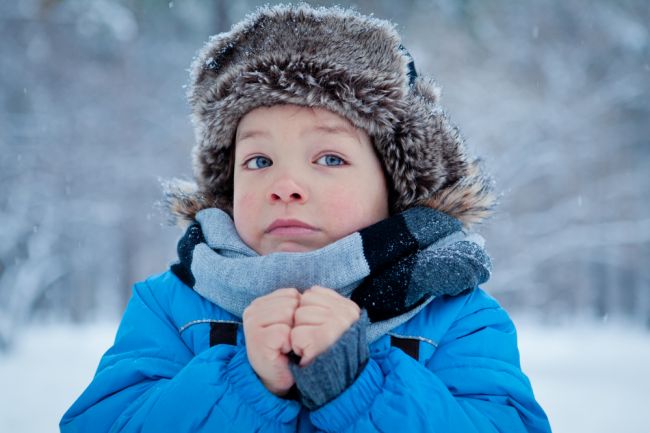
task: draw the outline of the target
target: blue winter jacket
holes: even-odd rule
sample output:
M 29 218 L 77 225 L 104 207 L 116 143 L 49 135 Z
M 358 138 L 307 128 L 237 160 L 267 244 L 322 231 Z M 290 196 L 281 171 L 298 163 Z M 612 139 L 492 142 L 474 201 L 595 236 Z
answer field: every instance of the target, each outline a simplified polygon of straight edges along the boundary
M 314 412 L 309 412 L 296 401 L 279 398 L 266 390 L 248 363 L 242 329 L 239 325 L 236 346 L 223 344 L 210 347 L 210 322 L 241 322 L 237 318 L 199 296 L 169 271 L 137 284 L 119 327 L 114 345 L 104 355 L 90 385 L 63 417 L 60 426 L 62 432 L 269 432 L 510 432 L 549 432 L 550 428 L 545 414 L 534 398 L 530 383 L 520 368 L 515 329 L 506 312 L 481 289 L 460 296 L 437 298 L 411 320 L 393 330 L 393 336 L 416 337 L 419 341 L 419 361 L 392 345 L 390 336 L 386 335 L 370 346 L 370 359 L 356 381 L 339 396 Z

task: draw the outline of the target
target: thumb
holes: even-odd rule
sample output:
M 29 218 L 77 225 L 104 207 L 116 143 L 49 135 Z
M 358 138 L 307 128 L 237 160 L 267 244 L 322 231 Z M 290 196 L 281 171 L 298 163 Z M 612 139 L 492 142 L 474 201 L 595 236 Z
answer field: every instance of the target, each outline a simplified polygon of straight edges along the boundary
M 283 354 L 287 354 L 292 351 L 292 346 L 290 341 L 290 337 L 288 334 L 287 336 L 284 340 L 280 349 L 281 353 Z

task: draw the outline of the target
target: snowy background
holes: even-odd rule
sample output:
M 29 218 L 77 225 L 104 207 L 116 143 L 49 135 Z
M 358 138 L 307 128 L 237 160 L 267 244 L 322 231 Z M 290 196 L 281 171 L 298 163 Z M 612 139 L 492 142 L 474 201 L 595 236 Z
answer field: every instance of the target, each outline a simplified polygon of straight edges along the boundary
M 650 3 L 645 0 L 555 0 L 516 2 L 505 0 L 361 0 L 349 4 L 396 23 L 420 73 L 435 76 L 443 89 L 443 101 L 453 121 L 460 126 L 471 151 L 482 156 L 502 195 L 499 213 L 481 228 L 496 269 L 486 288 L 520 320 L 522 361 L 557 432 L 648 431 L 650 412 L 643 394 L 650 382 L 650 265 L 650 102 Z M 184 98 L 188 67 L 195 52 L 210 35 L 226 29 L 261 1 L 25 0 L 0 4 L 0 432 L 55 432 L 57 419 L 88 382 L 100 356 L 109 344 L 133 283 L 165 268 L 174 257 L 178 229 L 167 226 L 156 204 L 160 197 L 159 179 L 191 176 L 190 152 L 193 135 Z
M 538 319 L 523 317 L 515 320 L 518 326 L 522 364 L 531 381 L 538 400 L 547 411 L 554 433 L 647 433 L 650 420 L 647 395 L 650 388 L 650 335 L 645 331 L 632 328 L 622 323 L 595 323 L 591 321 L 580 321 L 561 326 L 540 326 Z M 0 357 L 0 432 L 25 433 L 55 432 L 61 416 L 84 389 L 93 374 L 101 355 L 111 344 L 117 324 L 108 322 L 82 326 L 52 324 L 33 326 L 25 330 L 10 356 Z

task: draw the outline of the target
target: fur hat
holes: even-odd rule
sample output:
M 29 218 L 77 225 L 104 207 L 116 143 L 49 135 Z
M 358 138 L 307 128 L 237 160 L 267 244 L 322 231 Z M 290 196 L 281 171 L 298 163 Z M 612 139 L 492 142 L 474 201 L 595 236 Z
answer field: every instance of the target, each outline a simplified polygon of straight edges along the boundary
M 495 202 L 490 179 L 482 173 L 478 160 L 469 157 L 459 132 L 449 121 L 439 104 L 439 90 L 433 80 L 417 75 L 411 57 L 403 47 L 393 24 L 341 8 L 314 8 L 305 4 L 297 6 L 286 5 L 262 7 L 226 32 L 212 37 L 199 52 L 191 67 L 191 81 L 188 93 L 195 133 L 196 143 L 193 151 L 195 182 L 173 180 L 166 185 L 166 199 L 172 213 L 189 221 L 202 208 L 216 207 L 232 212 L 233 181 L 232 150 L 238 122 L 248 112 L 256 107 L 286 104 L 325 108 L 342 116 L 369 134 L 384 168 L 391 191 L 391 211 L 396 212 L 418 205 L 430 206 L 458 218 L 467 226 L 480 221 L 489 214 Z

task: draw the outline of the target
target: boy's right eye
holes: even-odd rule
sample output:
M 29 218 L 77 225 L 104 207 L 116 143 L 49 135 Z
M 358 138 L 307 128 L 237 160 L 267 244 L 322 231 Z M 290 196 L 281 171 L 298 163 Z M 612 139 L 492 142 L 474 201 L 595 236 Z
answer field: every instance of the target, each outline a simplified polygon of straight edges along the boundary
M 255 170 L 267 167 L 272 165 L 272 161 L 268 158 L 261 156 L 257 156 L 247 160 L 245 164 L 246 168 Z

